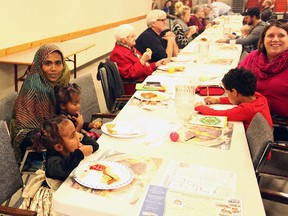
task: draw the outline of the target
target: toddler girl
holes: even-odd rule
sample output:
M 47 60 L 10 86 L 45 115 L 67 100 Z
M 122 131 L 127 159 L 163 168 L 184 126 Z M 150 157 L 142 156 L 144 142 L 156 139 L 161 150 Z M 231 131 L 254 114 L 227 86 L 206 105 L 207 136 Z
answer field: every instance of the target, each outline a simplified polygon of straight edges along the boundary
M 79 134 L 75 129 L 74 124 L 64 115 L 60 115 L 44 122 L 42 128 L 39 132 L 35 134 L 33 141 L 47 148 L 46 161 L 46 172 L 45 170 L 46 177 L 61 180 L 65 180 L 69 175 L 73 169 L 77 167 L 80 162 L 85 156 L 89 156 L 94 152 L 98 150 L 99 146 L 97 142 L 90 138 L 85 144 L 81 142 Z
M 81 88 L 75 83 L 72 84 L 68 83 L 68 85 L 60 87 L 55 89 L 56 101 L 56 113 L 59 114 L 63 114 L 67 116 L 73 122 L 77 132 L 88 132 L 91 136 L 97 140 L 100 136 L 96 133 L 89 130 L 93 128 L 98 129 L 102 126 L 102 122 L 97 120 L 92 122 L 84 122 L 83 118 L 80 112 L 80 102 Z

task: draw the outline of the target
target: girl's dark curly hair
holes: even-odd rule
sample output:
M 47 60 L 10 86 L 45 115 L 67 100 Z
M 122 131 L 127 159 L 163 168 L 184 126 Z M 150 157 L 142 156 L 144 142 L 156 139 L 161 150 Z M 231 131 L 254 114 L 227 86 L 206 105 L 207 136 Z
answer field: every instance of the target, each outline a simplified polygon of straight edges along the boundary
M 81 88 L 76 83 L 72 83 L 72 84 L 69 83 L 65 86 L 55 87 L 55 91 L 56 101 L 56 114 L 60 114 L 62 113 L 61 109 L 61 105 L 66 105 L 67 103 L 72 101 L 72 95 L 80 95 L 81 93 Z
M 60 134 L 59 130 L 59 126 L 63 124 L 64 127 L 70 120 L 64 115 L 59 115 L 55 117 L 47 120 L 43 123 L 41 130 L 39 130 L 35 132 L 32 140 L 34 145 L 35 146 L 48 148 L 46 149 L 50 150 L 54 149 L 54 145 L 56 144 L 63 143 L 63 140 Z

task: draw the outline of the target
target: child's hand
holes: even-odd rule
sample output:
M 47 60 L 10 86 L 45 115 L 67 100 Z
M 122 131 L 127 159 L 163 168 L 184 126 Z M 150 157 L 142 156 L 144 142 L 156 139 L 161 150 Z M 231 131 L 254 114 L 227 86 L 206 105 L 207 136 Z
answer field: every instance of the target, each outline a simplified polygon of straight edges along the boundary
M 83 145 L 83 146 L 79 148 L 81 150 L 85 157 L 91 155 L 93 152 L 93 147 L 90 145 Z
M 216 97 L 212 97 L 208 96 L 209 97 L 205 97 L 204 100 L 204 101 L 207 105 L 212 104 L 219 104 L 220 102 L 220 98 Z
M 83 126 L 84 122 L 84 121 L 83 117 L 79 111 L 77 112 L 75 113 L 77 113 L 77 117 L 75 116 L 71 117 L 76 121 L 77 124 L 76 127 L 76 131 L 80 132 Z
M 101 121 L 94 121 L 90 123 L 89 124 L 89 129 L 95 128 L 96 129 L 100 129 L 103 124 L 103 122 Z
M 200 106 L 205 104 L 202 102 L 197 102 L 194 104 L 194 107 Z

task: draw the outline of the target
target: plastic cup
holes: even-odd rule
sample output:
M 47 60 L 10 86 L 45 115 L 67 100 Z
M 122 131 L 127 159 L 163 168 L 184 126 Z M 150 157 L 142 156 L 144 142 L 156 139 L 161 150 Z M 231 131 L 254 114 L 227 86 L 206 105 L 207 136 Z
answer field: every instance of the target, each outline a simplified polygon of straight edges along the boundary
M 170 63 L 168 65 L 168 73 L 172 73 L 171 74 L 175 72 L 175 69 L 174 64 Z

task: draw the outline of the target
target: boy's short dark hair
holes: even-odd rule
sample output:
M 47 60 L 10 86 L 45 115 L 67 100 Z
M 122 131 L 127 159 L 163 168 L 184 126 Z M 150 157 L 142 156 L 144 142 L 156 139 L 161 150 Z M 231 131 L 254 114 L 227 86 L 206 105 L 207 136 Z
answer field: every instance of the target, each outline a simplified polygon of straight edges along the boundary
M 225 74 L 222 80 L 222 82 L 224 86 L 224 88 L 230 91 L 233 89 L 237 90 L 237 92 L 244 96 L 253 96 L 256 90 L 256 83 L 257 81 L 255 76 L 251 71 L 246 69 L 242 67 L 243 68 L 237 68 L 229 70 L 229 72 Z

